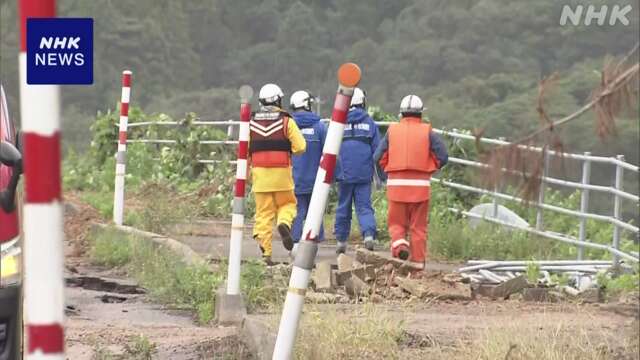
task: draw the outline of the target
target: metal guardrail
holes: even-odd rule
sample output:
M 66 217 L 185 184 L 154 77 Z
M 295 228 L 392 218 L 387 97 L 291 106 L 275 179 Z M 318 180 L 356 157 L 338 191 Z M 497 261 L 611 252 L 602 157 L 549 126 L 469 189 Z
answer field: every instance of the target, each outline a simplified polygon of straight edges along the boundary
M 524 199 L 508 194 L 502 193 L 497 189 L 489 190 L 436 178 L 431 179 L 441 185 L 465 191 L 492 196 L 494 200 L 494 213 L 492 217 L 484 217 L 458 209 L 449 209 L 452 211 L 468 217 L 479 218 L 503 226 L 514 227 L 497 219 L 498 200 L 514 201 L 528 204 L 537 208 L 536 223 L 534 227 L 524 228 L 518 226 L 518 229 L 544 237 L 578 246 L 578 259 L 583 260 L 585 246 L 608 251 L 613 255 L 615 265 L 622 258 L 633 261 L 640 262 L 635 252 L 631 254 L 620 251 L 621 230 L 626 230 L 638 234 L 640 229 L 636 226 L 621 219 L 621 200 L 631 201 L 639 205 L 640 196 L 626 191 L 622 187 L 624 170 L 638 173 L 640 168 L 636 165 L 625 162 L 623 156 L 613 157 L 594 156 L 589 153 L 580 154 L 562 153 L 547 149 L 544 164 L 544 171 L 541 179 L 542 183 L 537 202 L 528 202 Z M 545 184 L 551 184 L 581 191 L 581 199 L 580 210 L 568 209 L 554 205 L 544 203 L 544 192 Z M 577 239 L 565 234 L 560 234 L 543 229 L 542 210 L 550 211 L 574 217 L 579 220 L 579 234 Z M 582 161 L 582 182 L 570 181 L 551 177 L 547 174 L 551 156 L 557 156 L 567 159 Z M 586 219 L 608 223 L 615 226 L 611 246 L 589 242 L 586 238 Z M 615 176 L 615 187 L 589 184 L 592 163 L 610 164 L 616 167 Z M 610 216 L 588 212 L 589 206 L 590 192 L 605 193 L 614 196 L 614 213 Z M 227 126 L 227 137 L 232 137 L 234 127 L 239 125 L 238 121 L 230 120 L 226 121 L 193 121 L 189 125 L 202 126 Z M 455 130 L 432 129 L 436 133 L 460 140 L 477 141 L 475 136 Z M 449 157 L 450 163 L 478 168 L 489 168 L 489 164 L 467 159 Z M 153 126 L 178 126 L 182 123 L 165 121 L 163 122 L 146 122 L 130 123 L 128 127 Z M 176 140 L 156 139 L 135 139 L 126 141 L 129 143 L 174 144 Z M 201 140 L 200 144 L 219 145 L 236 145 L 239 141 L 229 140 Z M 492 145 L 510 145 L 510 143 L 501 139 L 479 138 L 480 142 Z M 541 147 L 518 145 L 523 150 L 541 153 L 545 150 Z M 221 160 L 211 159 L 202 159 L 200 163 L 210 164 L 221 163 Z M 516 172 L 503 168 L 502 171 L 511 175 L 522 176 L 521 172 Z M 376 122 L 378 126 L 388 126 L 394 122 Z

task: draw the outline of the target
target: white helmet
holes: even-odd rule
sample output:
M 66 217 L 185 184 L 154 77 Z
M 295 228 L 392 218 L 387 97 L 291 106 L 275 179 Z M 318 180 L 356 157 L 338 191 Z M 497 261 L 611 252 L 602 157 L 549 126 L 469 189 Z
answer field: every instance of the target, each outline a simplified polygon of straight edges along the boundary
M 421 114 L 424 110 L 424 106 L 422 100 L 418 96 L 414 95 L 407 95 L 401 100 L 400 109 L 400 113 L 404 115 L 405 114 Z
M 284 96 L 283 92 L 279 86 L 275 84 L 270 83 L 265 85 L 260 89 L 259 94 L 259 101 L 263 106 L 272 105 L 281 106 L 281 101 Z
M 364 108 L 366 105 L 366 93 L 362 90 L 361 89 L 356 87 L 354 90 L 351 100 L 350 107 L 360 107 Z
M 302 109 L 307 111 L 311 111 L 312 103 L 314 99 L 307 91 L 302 90 L 294 92 L 291 96 L 290 101 L 290 106 L 292 110 L 300 110 Z

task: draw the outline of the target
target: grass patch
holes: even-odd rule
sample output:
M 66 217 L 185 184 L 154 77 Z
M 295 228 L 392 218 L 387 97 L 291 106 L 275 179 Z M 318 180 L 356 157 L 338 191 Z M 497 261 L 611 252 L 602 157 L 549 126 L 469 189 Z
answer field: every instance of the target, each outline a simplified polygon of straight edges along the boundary
M 632 274 L 623 274 L 610 276 L 610 274 L 600 272 L 597 276 L 597 282 L 604 291 L 607 298 L 632 293 L 636 293 L 640 292 L 640 269 L 636 266 Z
M 98 233 L 94 239 L 90 252 L 90 256 L 94 264 L 102 266 L 113 267 L 118 267 L 126 265 L 131 259 L 132 253 L 133 251 L 129 239 L 125 237 L 118 236 L 115 230 L 109 230 L 107 231 Z
M 81 193 L 81 199 L 93 207 L 105 218 L 112 218 L 113 214 L 113 192 L 107 192 L 89 191 Z
M 388 314 L 371 305 L 363 305 L 353 317 L 338 313 L 335 309 L 323 308 L 310 308 L 303 317 L 295 349 L 295 355 L 297 359 L 308 359 L 312 360 L 329 359 L 399 359 L 401 349 L 399 344 L 403 333 L 401 322 L 394 319 Z
M 156 344 L 152 342 L 144 335 L 130 337 L 124 347 L 124 353 L 120 354 L 116 354 L 102 345 L 98 343 L 95 344 L 93 350 L 92 360 L 151 360 L 156 352 Z
M 262 262 L 257 260 L 250 260 L 242 264 L 241 275 L 241 288 L 247 308 L 247 311 L 251 313 L 258 312 L 269 312 L 280 308 L 284 301 L 284 297 L 279 288 L 287 288 L 288 277 L 281 279 L 281 283 L 276 286 L 274 277 Z
M 174 253 L 147 240 L 130 235 L 126 235 L 115 229 L 107 229 L 92 235 L 91 259 L 95 264 L 112 267 L 122 267 L 145 288 L 153 299 L 163 303 L 195 311 L 199 323 L 206 324 L 213 318 L 215 300 L 215 290 L 225 281 L 227 267 L 224 261 L 213 269 L 204 265 L 187 265 Z M 264 285 L 269 279 L 266 268 L 263 264 L 257 261 L 250 261 L 243 265 L 241 276 L 241 286 L 246 298 L 247 306 L 250 311 L 273 308 L 283 300 L 277 288 Z
M 492 328 L 487 330 L 475 341 L 471 344 L 465 344 L 458 347 L 455 354 L 448 357 L 450 359 L 467 359 L 490 360 L 496 359 L 527 360 L 543 359 L 548 360 L 595 360 L 636 359 L 639 350 L 637 340 L 630 336 L 626 339 L 620 338 L 616 339 L 610 338 L 603 334 L 598 334 L 581 329 L 576 329 L 564 325 L 560 325 L 554 329 L 546 329 L 511 327 Z
M 143 360 L 151 360 L 156 351 L 156 344 L 150 341 L 147 337 L 143 335 L 134 336 L 129 343 L 125 345 L 125 352 L 128 356 L 127 357 L 128 359 Z
M 481 224 L 475 228 L 470 227 L 466 219 L 457 219 L 443 224 L 436 222 L 430 224 L 428 245 L 430 254 L 437 259 L 452 260 L 482 259 L 505 260 L 534 258 L 539 260 L 568 259 L 577 258 L 577 247 L 560 242 L 532 235 L 521 231 L 513 231 L 487 223 Z M 603 259 L 611 258 L 606 251 L 587 251 L 588 258 Z
M 132 276 L 144 287 L 148 290 L 151 297 L 163 303 L 169 304 L 183 308 L 194 310 L 200 323 L 208 323 L 213 316 L 214 302 L 214 291 L 223 281 L 223 271 L 213 272 L 204 265 L 187 265 L 173 253 L 146 240 L 132 236 L 123 236 L 121 232 L 113 229 L 108 229 L 97 234 L 93 239 L 91 254 L 94 262 L 98 264 L 110 266 L 124 266 L 128 273 Z
M 137 228 L 156 233 L 165 234 L 175 225 L 181 222 L 187 222 L 197 215 L 198 209 L 197 204 L 191 203 L 189 199 L 179 194 L 169 185 L 162 183 L 147 183 L 140 188 L 132 197 L 133 206 L 127 208 L 125 215 L 125 219 L 127 224 Z

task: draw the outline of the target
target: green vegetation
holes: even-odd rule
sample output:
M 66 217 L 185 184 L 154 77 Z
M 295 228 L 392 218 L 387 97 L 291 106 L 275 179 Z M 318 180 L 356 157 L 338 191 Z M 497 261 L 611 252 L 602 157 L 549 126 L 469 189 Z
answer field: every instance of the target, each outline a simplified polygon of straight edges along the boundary
M 210 321 L 213 315 L 214 303 L 214 291 L 223 281 L 223 271 L 212 272 L 206 266 L 187 265 L 174 254 L 163 248 L 155 246 L 147 240 L 131 236 L 124 236 L 116 230 L 106 230 L 95 235 L 92 245 L 92 258 L 97 264 L 111 266 L 124 266 L 128 273 L 140 282 L 141 286 L 145 287 L 153 298 L 164 303 L 196 311 L 200 323 L 206 323 Z
M 505 359 L 534 360 L 538 359 L 555 360 L 599 360 L 632 359 L 636 357 L 639 349 L 638 347 L 637 334 L 619 333 L 614 339 L 604 332 L 599 332 L 593 329 L 577 328 L 569 324 L 561 324 L 555 328 L 542 330 L 542 328 L 506 326 L 487 328 L 478 339 L 469 344 L 463 344 L 457 347 L 453 354 L 448 354 L 447 359 L 480 359 L 484 360 L 497 359 Z
M 530 285 L 537 285 L 540 278 L 541 271 L 540 269 L 540 265 L 535 263 L 533 259 L 532 260 L 532 261 L 528 263 L 527 264 L 525 273 L 526 275 L 527 280 Z
M 348 359 L 357 358 L 380 359 L 396 359 L 401 357 L 400 344 L 403 333 L 402 323 L 383 310 L 371 304 L 366 304 L 360 308 L 356 309 L 356 313 L 351 316 L 344 316 L 335 309 L 310 307 L 303 316 L 298 337 L 302 339 L 312 339 L 312 341 L 296 341 L 295 354 L 297 359 Z
M 128 357 L 129 358 L 135 360 L 151 360 L 153 357 L 153 355 L 156 351 L 156 347 L 155 343 L 151 342 L 147 337 L 142 335 L 132 337 L 131 341 L 125 345 L 125 351 Z
M 199 322 L 205 324 L 212 319 L 215 301 L 214 291 L 223 283 L 227 268 L 224 263 L 211 267 L 200 265 L 187 265 L 172 252 L 141 238 L 125 235 L 113 228 L 93 234 L 90 255 L 95 264 L 112 267 L 122 267 L 144 287 L 148 290 L 151 297 L 163 303 L 195 311 Z M 264 265 L 258 262 L 249 262 L 242 268 L 241 284 L 250 312 L 273 306 L 282 300 L 276 290 L 265 286 L 266 272 Z
M 638 294 L 640 291 L 640 273 L 636 265 L 636 268 L 634 272 L 630 274 L 619 274 L 599 273 L 597 276 L 597 283 L 604 291 L 606 297 L 614 297 L 625 294 L 633 293 Z
M 284 294 L 280 289 L 287 287 L 288 276 L 281 284 L 274 284 L 274 280 L 263 263 L 258 260 L 250 260 L 242 264 L 241 277 L 241 288 L 247 307 L 247 312 L 272 312 L 281 307 L 284 302 Z
M 139 128 L 131 133 L 132 140 L 141 137 L 179 139 L 177 146 L 163 146 L 158 149 L 159 159 L 153 158 L 150 145 L 137 143 L 128 147 L 128 153 L 125 223 L 149 231 L 167 234 L 176 223 L 199 218 L 228 218 L 231 211 L 234 177 L 233 167 L 228 162 L 204 166 L 193 161 L 211 151 L 210 157 L 215 157 L 216 147 L 206 148 L 194 145 L 198 139 L 222 139 L 227 135 L 219 132 L 210 133 L 197 126 L 190 125 L 195 116 L 191 114 L 179 121 L 184 125 L 176 128 L 152 126 L 144 132 Z M 492 202 L 489 196 L 480 196 L 433 184 L 429 228 L 429 245 L 431 258 L 461 260 L 477 258 L 506 259 L 564 259 L 577 257 L 577 247 L 523 232 L 506 229 L 485 222 L 475 228 L 468 226 L 468 220 L 451 212 L 448 208 L 469 209 L 475 204 Z M 64 185 L 67 190 L 80 191 L 82 199 L 95 207 L 108 219 L 112 214 L 114 167 L 109 138 L 115 137 L 115 115 L 108 113 L 99 115 L 92 129 L 94 135 L 91 148 L 84 155 L 72 154 L 66 159 L 64 165 Z M 543 221 L 545 229 L 577 237 L 579 226 L 578 219 L 544 210 Z M 390 238 L 386 226 L 387 200 L 383 188 L 374 192 L 372 200 L 378 224 L 378 237 L 385 244 Z M 614 226 L 588 219 L 586 236 L 590 241 L 602 244 L 611 244 Z M 452 164 L 439 173 L 438 177 L 462 183 L 478 184 L 478 173 Z M 546 203 L 577 210 L 580 199 L 580 193 L 565 193 L 549 188 L 546 192 Z M 462 144 L 447 138 L 450 152 L 455 157 L 474 158 L 476 150 L 473 144 Z M 504 204 L 530 223 L 535 223 L 536 208 L 511 202 Z M 337 193 L 331 191 L 325 224 L 327 236 L 331 238 Z M 174 121 L 166 115 L 146 114 L 136 108 L 132 108 L 138 121 Z M 633 242 L 628 232 L 622 232 L 622 246 L 624 250 L 639 251 L 639 246 Z M 607 252 L 601 250 L 585 249 L 586 257 L 592 259 L 611 258 Z M 246 217 L 251 220 L 255 208 L 254 199 L 250 194 L 247 198 Z M 353 222 L 352 236 L 358 238 L 357 220 Z M 517 189 L 509 187 L 506 191 L 517 194 Z M 376 116 L 387 116 L 376 109 Z
M 536 109 L 537 84 L 540 79 L 557 71 L 561 75 L 549 97 L 548 112 L 555 119 L 571 113 L 589 98 L 591 90 L 599 84 L 601 71 L 607 55 L 623 55 L 637 43 L 639 16 L 629 16 L 630 26 L 560 26 L 559 19 L 564 3 L 552 0 L 530 1 L 526 0 L 456 1 L 429 0 L 361 1 L 335 0 L 271 0 L 258 3 L 251 0 L 180 0 L 94 1 L 58 0 L 58 17 L 94 17 L 94 87 L 66 87 L 63 96 L 64 139 L 67 145 L 79 149 L 88 147 L 89 129 L 96 112 L 112 108 L 119 99 L 121 70 L 133 70 L 132 103 L 150 112 L 163 112 L 177 118 L 194 111 L 209 119 L 238 118 L 237 88 L 246 82 L 256 88 L 267 82 L 278 82 L 287 94 L 304 87 L 323 98 L 322 113 L 327 117 L 336 87 L 335 72 L 339 64 L 348 60 L 357 62 L 363 69 L 363 87 L 367 90 L 370 104 L 377 104 L 386 112 L 395 114 L 402 96 L 414 92 L 426 100 L 432 120 L 437 127 L 472 129 L 486 127 L 487 135 L 513 137 L 538 125 Z M 594 135 L 592 118 L 590 114 L 565 133 L 568 149 L 626 155 L 628 160 L 638 163 L 638 121 L 624 121 L 619 124 L 619 138 L 602 143 Z M 15 1 L 1 1 L 0 6 L 0 74 L 9 98 L 9 108 L 16 117 L 18 112 L 18 49 L 17 6 Z M 573 0 L 571 4 L 595 5 L 608 4 L 606 0 Z M 617 5 L 637 7 L 635 0 L 619 0 Z
M 141 334 L 141 335 L 129 337 L 128 341 L 124 345 L 124 353 L 120 354 L 116 354 L 101 344 L 99 340 L 96 340 L 93 349 L 92 359 L 95 360 L 151 360 L 156 351 L 156 344 L 152 342 L 145 336 Z

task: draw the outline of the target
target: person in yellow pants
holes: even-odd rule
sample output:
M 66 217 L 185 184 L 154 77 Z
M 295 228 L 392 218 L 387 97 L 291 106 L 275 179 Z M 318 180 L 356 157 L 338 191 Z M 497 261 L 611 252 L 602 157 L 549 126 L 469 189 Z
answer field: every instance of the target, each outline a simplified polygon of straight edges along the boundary
M 259 95 L 260 111 L 255 114 L 250 122 L 250 133 L 249 148 L 251 171 L 252 190 L 255 197 L 256 206 L 255 223 L 253 234 L 262 252 L 263 259 L 267 265 L 272 265 L 272 232 L 275 219 L 284 247 L 290 251 L 293 247 L 293 240 L 291 234 L 291 227 L 296 214 L 296 201 L 291 163 L 291 155 L 301 155 L 306 149 L 306 142 L 295 122 L 288 113 L 281 109 L 283 94 L 280 88 L 274 84 L 266 84 L 261 89 Z

